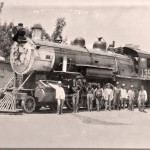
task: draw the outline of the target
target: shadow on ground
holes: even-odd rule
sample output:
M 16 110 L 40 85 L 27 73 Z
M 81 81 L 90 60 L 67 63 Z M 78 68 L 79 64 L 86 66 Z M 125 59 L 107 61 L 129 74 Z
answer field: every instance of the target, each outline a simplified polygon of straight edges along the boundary
M 104 121 L 97 119 L 85 116 L 77 114 L 71 114 L 73 115 L 79 119 L 84 123 L 89 124 L 96 124 L 109 125 L 131 125 L 129 124 L 122 123 L 116 122 L 112 122 Z

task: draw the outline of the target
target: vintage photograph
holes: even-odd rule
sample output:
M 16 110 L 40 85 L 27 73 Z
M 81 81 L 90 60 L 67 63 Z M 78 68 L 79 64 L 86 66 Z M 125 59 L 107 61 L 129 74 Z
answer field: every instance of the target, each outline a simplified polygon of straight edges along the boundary
M 144 0 L 78 0 L 1 0 L 0 3 L 0 148 L 102 148 L 135 148 L 150 148 L 150 133 L 149 129 L 150 125 L 150 24 L 150 0 Z

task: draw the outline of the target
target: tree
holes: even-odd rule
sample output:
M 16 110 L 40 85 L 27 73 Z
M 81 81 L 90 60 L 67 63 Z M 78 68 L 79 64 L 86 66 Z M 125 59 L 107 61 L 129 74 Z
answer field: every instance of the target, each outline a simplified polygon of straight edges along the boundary
M 61 43 L 63 39 L 62 38 L 62 33 L 63 29 L 66 25 L 66 23 L 65 18 L 58 18 L 56 22 L 56 27 L 51 37 L 52 41 L 55 42 L 59 41 L 60 39 Z
M 4 2 L 0 2 L 0 13 L 2 13 L 2 9 L 4 5 Z
M 10 52 L 10 48 L 13 43 L 12 34 L 12 29 L 14 26 L 13 22 L 12 22 L 8 24 L 7 23 L 6 21 L 3 25 L 0 25 L 0 55 L 6 58 L 7 59 L 9 59 Z

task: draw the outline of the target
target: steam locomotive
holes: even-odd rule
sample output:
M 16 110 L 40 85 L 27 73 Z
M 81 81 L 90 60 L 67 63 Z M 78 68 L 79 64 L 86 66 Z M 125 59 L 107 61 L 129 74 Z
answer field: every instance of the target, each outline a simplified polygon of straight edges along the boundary
M 141 85 L 144 85 L 149 95 L 150 89 L 148 85 L 150 84 L 150 54 L 146 52 L 133 48 L 135 47 L 128 46 L 116 48 L 112 45 L 108 48 L 106 42 L 99 38 L 99 40 L 94 43 L 92 49 L 87 49 L 85 41 L 82 37 L 74 39 L 73 45 L 63 44 L 58 41 L 57 43 L 41 40 L 42 32 L 42 28 L 38 26 L 32 28 L 32 38 L 27 38 L 25 28 L 24 29 L 21 23 L 20 26 L 15 27 L 13 31 L 14 35 L 13 39 L 14 43 L 11 48 L 10 61 L 13 71 L 14 69 L 15 74 L 14 78 L 6 85 L 3 91 L 5 93 L 3 97 L 0 101 L 0 111 L 16 111 L 21 108 L 26 112 L 30 113 L 38 109 L 42 106 L 48 106 L 54 110 L 56 106 L 55 95 L 55 90 L 50 87 L 48 83 L 56 84 L 60 80 L 61 80 L 65 89 L 66 95 L 66 106 L 71 109 L 71 96 L 68 92 L 68 87 L 71 83 L 73 78 L 80 78 L 81 80 L 84 78 L 89 82 L 100 82 L 102 85 L 108 82 L 113 84 L 118 80 L 120 84 L 125 83 L 127 88 L 132 84 L 137 92 Z

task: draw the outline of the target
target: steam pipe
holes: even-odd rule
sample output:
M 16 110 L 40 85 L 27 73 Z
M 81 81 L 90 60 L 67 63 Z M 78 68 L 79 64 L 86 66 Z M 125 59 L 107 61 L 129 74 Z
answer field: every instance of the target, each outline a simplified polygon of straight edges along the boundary
M 68 71 L 67 70 L 67 56 L 65 54 L 63 57 L 62 70 L 64 72 Z

